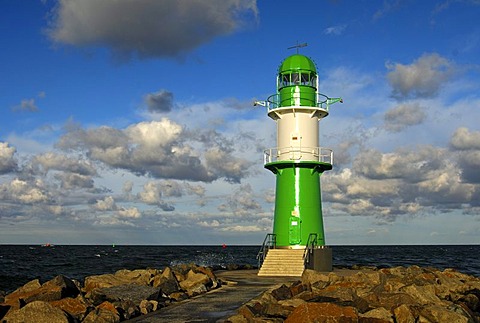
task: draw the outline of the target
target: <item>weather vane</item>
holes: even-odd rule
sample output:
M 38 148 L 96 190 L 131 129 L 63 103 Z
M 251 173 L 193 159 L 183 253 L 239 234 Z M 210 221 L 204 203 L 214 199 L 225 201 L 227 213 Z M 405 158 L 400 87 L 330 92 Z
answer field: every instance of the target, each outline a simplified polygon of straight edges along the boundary
M 307 43 L 305 43 L 299 44 L 297 40 L 297 44 L 293 46 L 287 48 L 287 49 L 291 49 L 296 48 L 297 55 L 299 52 L 299 48 L 306 47 L 307 45 Z

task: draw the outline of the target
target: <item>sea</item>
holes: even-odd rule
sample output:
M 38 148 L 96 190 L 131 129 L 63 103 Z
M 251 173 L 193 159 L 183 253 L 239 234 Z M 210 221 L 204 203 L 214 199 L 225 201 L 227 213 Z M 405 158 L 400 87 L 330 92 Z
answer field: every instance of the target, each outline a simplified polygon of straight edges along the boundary
M 83 282 L 87 276 L 111 273 L 121 269 L 141 269 L 150 268 L 163 269 L 167 266 L 173 266 L 183 264 L 193 264 L 211 267 L 216 270 L 232 268 L 258 267 L 257 254 L 261 246 L 178 246 L 76 245 L 0 245 L 0 291 L 8 293 L 34 279 L 39 279 L 42 284 L 58 275 L 62 275 Z M 380 268 L 415 265 L 440 269 L 451 268 L 480 278 L 480 245 L 403 245 L 395 246 L 332 246 L 334 267 L 343 268 L 351 268 L 357 266 L 374 266 Z

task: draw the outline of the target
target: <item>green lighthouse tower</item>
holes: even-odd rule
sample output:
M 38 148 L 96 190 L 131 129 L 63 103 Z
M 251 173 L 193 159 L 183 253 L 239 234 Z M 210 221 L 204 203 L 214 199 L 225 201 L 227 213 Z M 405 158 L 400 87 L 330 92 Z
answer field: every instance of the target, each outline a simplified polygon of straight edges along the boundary
M 276 122 L 277 128 L 277 147 L 264 150 L 264 167 L 276 174 L 276 194 L 273 227 L 273 234 L 269 234 L 271 240 L 269 248 L 280 249 L 304 249 L 308 247 L 316 248 L 325 246 L 325 240 L 321 200 L 320 177 L 324 171 L 332 170 L 333 158 L 333 150 L 320 147 L 319 142 L 319 122 L 329 114 L 329 105 L 343 100 L 339 98 L 330 98 L 318 92 L 319 85 L 317 70 L 314 62 L 309 58 L 298 53 L 288 57 L 280 64 L 277 75 L 277 92 L 266 100 L 255 103 L 266 107 L 268 116 Z

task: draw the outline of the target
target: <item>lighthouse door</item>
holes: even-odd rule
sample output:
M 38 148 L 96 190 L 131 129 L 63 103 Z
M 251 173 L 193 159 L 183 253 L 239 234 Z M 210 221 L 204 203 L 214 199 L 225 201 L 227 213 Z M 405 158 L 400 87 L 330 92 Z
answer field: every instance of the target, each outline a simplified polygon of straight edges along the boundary
M 301 222 L 299 217 L 291 216 L 289 220 L 289 244 L 291 245 L 295 245 L 300 243 L 301 241 Z

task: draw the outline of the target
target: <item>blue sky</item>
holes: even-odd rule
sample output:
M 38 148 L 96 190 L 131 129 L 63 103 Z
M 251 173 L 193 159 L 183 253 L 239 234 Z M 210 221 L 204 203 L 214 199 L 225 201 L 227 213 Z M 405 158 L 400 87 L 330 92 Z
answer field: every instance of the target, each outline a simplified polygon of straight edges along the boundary
M 260 244 L 272 228 L 275 176 L 262 167 L 263 150 L 275 146 L 275 124 L 254 101 L 265 99 L 275 92 L 275 75 L 280 62 L 295 51 L 287 48 L 298 43 L 309 43 L 299 51 L 315 60 L 320 75 L 320 91 L 332 97 L 342 97 L 345 103 L 332 106 L 329 116 L 320 122 L 320 145 L 334 149 L 335 168 L 322 176 L 322 194 L 327 244 L 475 244 L 480 242 L 480 29 L 480 2 L 475 0 L 413 1 L 299 1 L 295 3 L 247 0 L 172 1 L 140 0 L 103 1 L 49 0 L 23 2 L 5 0 L 0 15 L 0 109 L 0 243 L 111 244 Z

